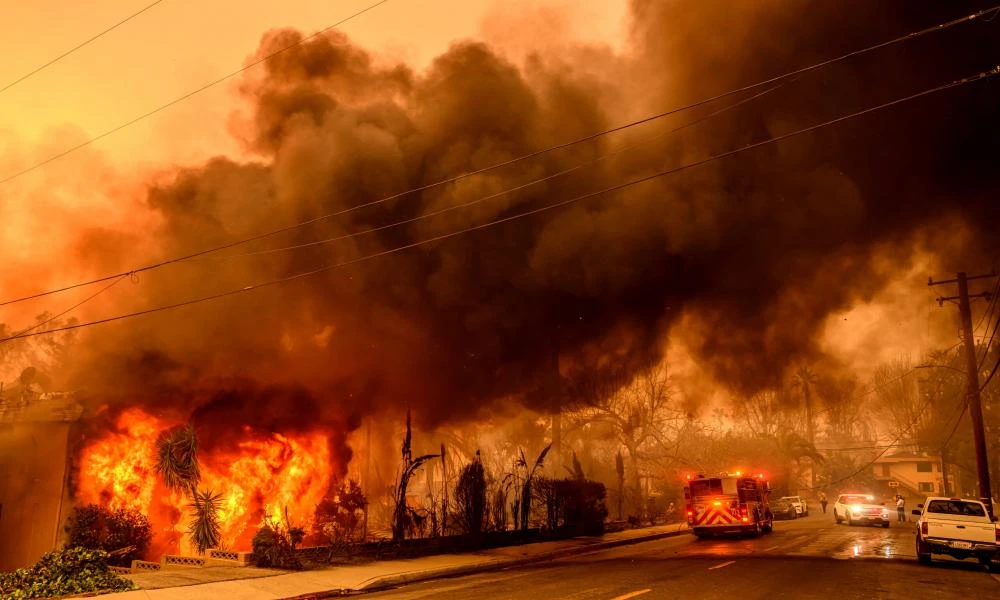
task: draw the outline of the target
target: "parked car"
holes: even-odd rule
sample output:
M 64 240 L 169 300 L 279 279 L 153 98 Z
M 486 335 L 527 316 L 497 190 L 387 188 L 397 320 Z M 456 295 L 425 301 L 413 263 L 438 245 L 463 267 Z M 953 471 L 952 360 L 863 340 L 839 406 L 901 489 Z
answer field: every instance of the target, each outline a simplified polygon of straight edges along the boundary
M 783 499 L 779 499 L 771 504 L 772 512 L 775 519 L 796 519 L 798 516 L 798 511 L 795 505 L 791 502 Z
M 840 494 L 834 506 L 833 514 L 836 524 L 846 521 L 847 525 L 864 524 L 876 524 L 886 528 L 890 527 L 890 512 L 883 503 L 876 503 L 875 497 L 870 495 L 850 494 Z
M 794 506 L 798 516 L 808 516 L 809 512 L 808 509 L 808 505 L 805 499 L 800 496 L 787 496 L 779 499 L 779 501 L 786 501 Z
M 933 554 L 944 554 L 960 560 L 976 557 L 989 570 L 993 561 L 1000 559 L 1000 527 L 997 523 L 997 517 L 990 517 L 984 504 L 977 500 L 956 498 L 930 497 L 911 513 L 920 517 L 917 523 L 916 550 L 919 561 L 925 564 L 931 564 Z

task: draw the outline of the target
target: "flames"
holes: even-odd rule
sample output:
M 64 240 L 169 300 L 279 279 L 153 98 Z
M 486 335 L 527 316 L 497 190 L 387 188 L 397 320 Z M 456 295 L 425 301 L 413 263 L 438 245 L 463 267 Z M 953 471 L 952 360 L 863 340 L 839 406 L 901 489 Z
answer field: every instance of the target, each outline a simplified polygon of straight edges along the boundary
M 198 452 L 201 474 L 200 489 L 221 493 L 223 497 L 219 518 L 225 547 L 239 550 L 248 549 L 256 527 L 266 515 L 282 520 L 286 509 L 293 526 L 309 526 L 315 508 L 330 487 L 332 471 L 329 440 L 323 432 L 287 434 L 263 433 L 243 426 L 233 443 Z M 154 529 L 156 549 L 164 551 L 190 550 L 185 533 L 190 513 L 188 495 L 165 489 L 155 470 L 155 443 L 160 432 L 177 424 L 134 408 L 122 412 L 115 421 L 114 428 L 88 443 L 79 454 L 76 499 L 82 503 L 97 503 L 114 509 L 123 507 L 136 509 L 149 517 Z

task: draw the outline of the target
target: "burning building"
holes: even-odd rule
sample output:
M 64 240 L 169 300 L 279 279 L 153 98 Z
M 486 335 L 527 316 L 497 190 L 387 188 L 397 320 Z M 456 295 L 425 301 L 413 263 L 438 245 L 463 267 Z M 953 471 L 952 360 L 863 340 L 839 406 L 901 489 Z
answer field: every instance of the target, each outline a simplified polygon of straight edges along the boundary
M 665 362 L 667 348 L 678 349 L 693 366 L 684 395 L 692 414 L 704 407 L 708 389 L 749 395 L 782 382 L 797 361 L 819 362 L 833 353 L 824 341 L 832 319 L 874 299 L 917 265 L 953 271 L 984 260 L 980 249 L 996 241 L 995 184 L 988 177 L 997 148 L 994 102 L 971 84 L 765 147 L 729 155 L 731 151 L 996 66 L 995 31 L 972 25 L 939 33 L 934 44 L 917 42 L 786 80 L 762 97 L 739 96 L 612 135 L 588 138 L 592 134 L 941 22 L 962 11 L 937 7 L 891 15 L 861 0 L 820 5 L 795 2 L 682 4 L 633 0 L 626 48 L 572 43 L 516 55 L 486 41 L 458 41 L 423 70 L 361 47 L 339 32 L 311 38 L 287 28 L 266 32 L 253 58 L 263 62 L 240 81 L 239 103 L 229 123 L 245 152 L 157 172 L 135 190 L 105 190 L 112 173 L 86 181 L 86 192 L 121 199 L 121 219 L 79 224 L 71 211 L 50 217 L 71 223 L 58 255 L 46 256 L 36 248 L 7 265 L 57 285 L 228 246 L 131 277 L 81 309 L 84 320 L 144 312 L 141 316 L 82 330 L 63 366 L 67 389 L 86 389 L 90 414 L 75 445 L 72 485 L 76 500 L 147 510 L 164 544 L 180 546 L 187 498 L 165 489 L 154 472 L 153 447 L 161 430 L 192 423 L 199 435 L 204 487 L 225 494 L 226 543 L 244 545 L 259 519 L 287 508 L 293 521 L 305 522 L 330 482 L 347 474 L 352 455 L 347 439 L 365 418 L 400 417 L 410 406 L 421 428 L 475 420 L 506 405 L 546 414 L 560 406 L 552 375 L 612 370 L 636 376 Z M 951 323 L 913 310 L 871 320 L 895 331 L 929 330 L 931 340 L 951 337 Z M 614 193 L 595 192 L 700 160 L 705 164 Z M 852 351 L 857 364 L 878 337 L 878 324 Z M 48 194 L 45 181 L 17 198 L 26 206 Z M 514 161 L 582 137 L 588 141 Z M 793 33 L 796 39 L 776 45 L 774 31 Z M 526 39 L 549 32 L 525 22 Z M 305 223 L 270 235 L 259 235 L 286 224 Z

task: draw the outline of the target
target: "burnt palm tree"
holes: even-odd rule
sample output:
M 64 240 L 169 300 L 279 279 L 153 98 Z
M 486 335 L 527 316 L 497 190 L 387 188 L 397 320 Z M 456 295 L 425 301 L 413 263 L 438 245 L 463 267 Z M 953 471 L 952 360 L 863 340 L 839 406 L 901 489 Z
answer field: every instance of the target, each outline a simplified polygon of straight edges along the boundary
M 523 450 L 520 453 L 520 457 L 515 465 L 525 470 L 525 477 L 522 484 L 519 504 L 520 530 L 528 530 L 530 508 L 532 493 L 532 486 L 536 473 L 544 464 L 545 458 L 552 447 L 551 443 L 541 451 L 533 465 L 529 471 L 527 462 Z
M 406 432 L 401 449 L 403 468 L 395 492 L 395 502 L 392 526 L 393 541 L 397 543 L 402 542 L 405 537 L 407 521 L 411 514 L 406 503 L 406 499 L 409 482 L 414 473 L 426 462 L 439 456 L 434 454 L 429 454 L 413 458 L 412 451 L 411 415 L 408 409 L 406 420 Z

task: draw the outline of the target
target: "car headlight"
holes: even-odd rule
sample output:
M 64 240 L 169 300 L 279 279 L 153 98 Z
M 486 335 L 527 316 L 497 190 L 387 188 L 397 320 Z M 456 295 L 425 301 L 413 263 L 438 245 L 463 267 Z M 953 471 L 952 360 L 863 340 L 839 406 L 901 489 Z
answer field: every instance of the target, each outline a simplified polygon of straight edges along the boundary
M 861 512 L 862 510 L 862 506 L 860 505 L 852 505 L 850 508 L 851 511 L 856 512 Z

